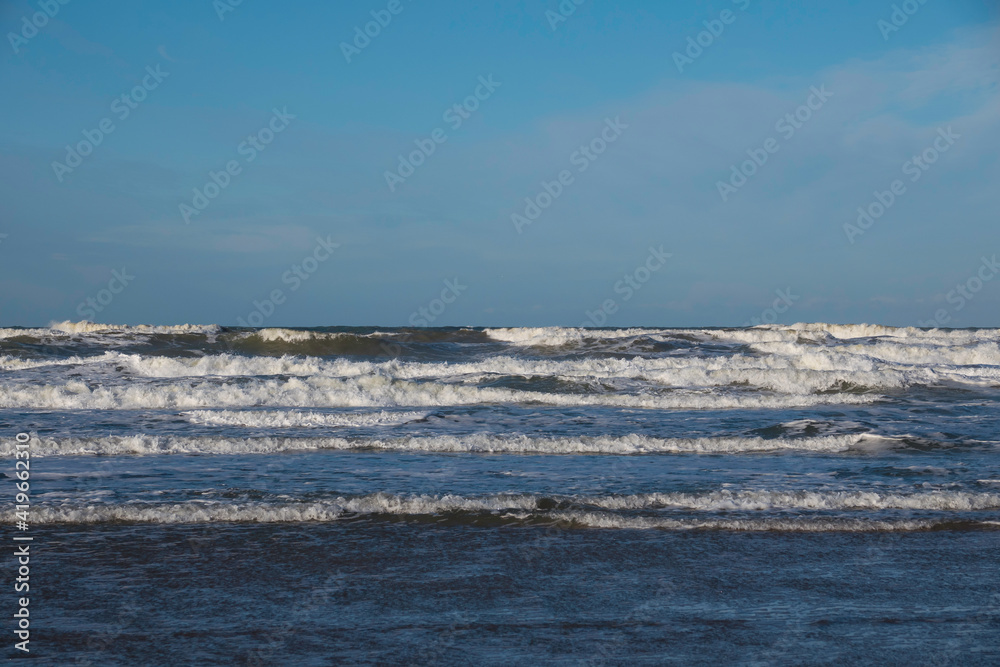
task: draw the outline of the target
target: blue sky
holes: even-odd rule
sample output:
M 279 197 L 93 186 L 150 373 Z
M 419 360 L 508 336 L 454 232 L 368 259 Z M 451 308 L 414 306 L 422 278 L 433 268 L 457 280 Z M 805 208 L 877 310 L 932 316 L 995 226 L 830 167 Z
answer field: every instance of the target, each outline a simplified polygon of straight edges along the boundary
M 23 23 L 41 9 L 35 2 L 0 2 L 2 102 L 0 148 L 0 325 L 40 325 L 63 320 L 127 323 L 258 323 L 265 326 L 386 325 L 580 326 L 725 326 L 763 320 L 1000 326 L 1000 279 L 984 261 L 999 253 L 1000 36 L 996 3 L 970 0 L 912 0 L 890 31 L 894 2 L 584 2 L 552 27 L 560 2 L 470 2 L 417 0 L 367 1 L 275 3 L 191 1 L 114 4 L 71 0 L 34 32 Z M 236 172 L 197 215 L 183 215 L 196 197 L 229 164 Z M 867 228 L 857 227 L 858 207 L 868 208 L 898 180 L 898 195 Z M 565 171 L 568 182 L 530 224 L 516 224 L 530 206 Z M 373 16 L 392 19 L 347 59 L 343 48 Z M 89 139 L 101 142 L 68 171 L 67 148 Z M 421 146 L 434 148 L 411 173 L 398 162 Z M 679 68 L 676 56 L 699 39 L 706 45 Z M 906 170 L 906 162 L 927 152 L 933 163 Z M 671 257 L 646 264 L 659 248 Z M 789 112 L 808 119 L 780 124 Z

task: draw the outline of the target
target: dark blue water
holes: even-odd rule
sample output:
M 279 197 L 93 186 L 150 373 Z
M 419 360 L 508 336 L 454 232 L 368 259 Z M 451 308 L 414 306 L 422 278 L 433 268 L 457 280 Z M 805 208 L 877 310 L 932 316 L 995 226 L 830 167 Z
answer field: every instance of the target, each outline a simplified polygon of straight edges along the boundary
M 1000 331 L 929 331 L 858 326 L 807 325 L 733 330 L 467 330 L 139 328 L 60 325 L 43 330 L 0 329 L 0 417 L 13 499 L 14 433 L 31 437 L 32 657 L 54 664 L 665 664 L 997 664 L 1000 660 L 1000 416 Z

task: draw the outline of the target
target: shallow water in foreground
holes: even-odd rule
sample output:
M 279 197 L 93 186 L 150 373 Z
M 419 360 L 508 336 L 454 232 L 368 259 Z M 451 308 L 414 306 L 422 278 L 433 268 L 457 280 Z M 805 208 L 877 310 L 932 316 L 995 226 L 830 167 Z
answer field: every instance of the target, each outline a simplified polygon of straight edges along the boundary
M 927 331 L 869 326 L 804 325 L 712 330 L 448 329 L 226 329 L 218 327 L 110 327 L 66 323 L 46 329 L 0 329 L 0 414 L 11 479 L 14 432 L 32 433 L 32 656 L 60 665 L 87 659 L 104 664 L 534 663 L 657 664 L 998 664 L 1000 656 L 1000 330 Z
M 993 533 L 969 532 L 807 534 L 617 530 L 550 530 L 545 528 L 453 525 L 447 521 L 387 522 L 366 520 L 348 523 L 246 525 L 228 524 L 157 527 L 106 525 L 37 531 L 49 554 L 40 564 L 46 620 L 37 641 L 53 657 L 86 655 L 100 665 L 110 652 L 116 662 L 134 664 L 225 664 L 259 661 L 264 664 L 527 664 L 538 661 L 602 664 L 801 664 L 805 663 L 930 665 L 995 664 L 1000 651 L 1000 609 L 995 587 L 998 561 Z M 87 641 L 110 629 L 105 650 L 87 650 Z

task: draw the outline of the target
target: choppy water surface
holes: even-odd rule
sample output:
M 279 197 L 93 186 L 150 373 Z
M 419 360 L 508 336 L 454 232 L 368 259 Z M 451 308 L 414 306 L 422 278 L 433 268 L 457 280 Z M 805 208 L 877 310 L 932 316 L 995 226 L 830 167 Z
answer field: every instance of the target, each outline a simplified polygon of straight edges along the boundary
M 30 431 L 38 606 L 31 611 L 40 655 L 59 663 L 80 658 L 122 664 L 367 662 L 439 664 L 552 662 L 610 664 L 774 663 L 995 664 L 1000 660 L 1000 331 L 901 329 L 862 325 L 804 325 L 742 329 L 232 329 L 213 326 L 125 327 L 64 323 L 46 329 L 0 329 L 0 412 L 9 462 L 15 432 Z

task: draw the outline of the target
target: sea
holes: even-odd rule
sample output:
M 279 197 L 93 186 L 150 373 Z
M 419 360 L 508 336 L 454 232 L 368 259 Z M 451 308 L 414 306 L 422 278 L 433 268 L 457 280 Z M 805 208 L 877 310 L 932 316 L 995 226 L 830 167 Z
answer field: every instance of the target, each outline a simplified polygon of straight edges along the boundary
M 0 328 L 0 443 L 7 525 L 5 618 L 11 619 L 21 596 L 30 598 L 30 654 L 18 648 L 17 619 L 7 622 L 8 655 L 56 665 L 580 665 L 857 665 L 998 665 L 1000 654 L 1000 330 L 818 324 L 696 329 L 467 328 L 134 326 L 63 322 L 40 328 Z M 17 545 L 30 545 L 30 592 L 14 593 Z M 30 490 L 18 499 L 18 484 L 30 459 Z

